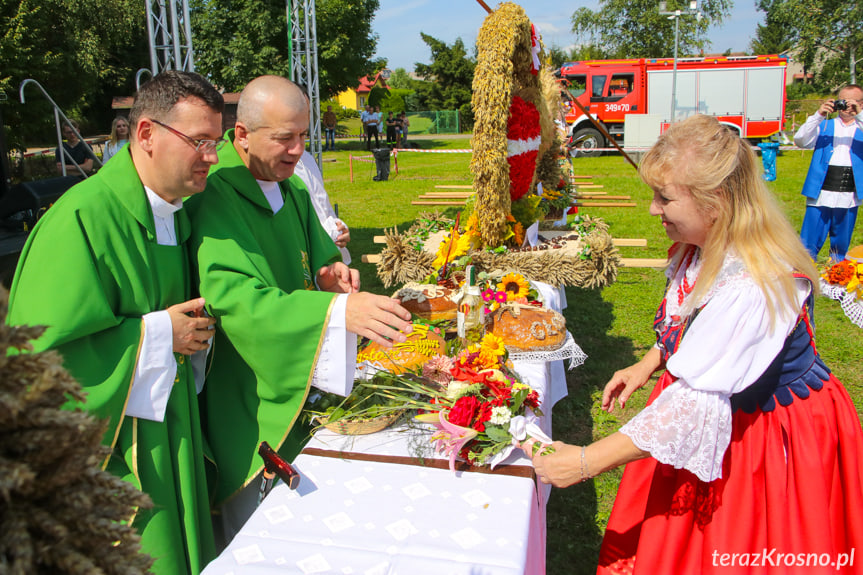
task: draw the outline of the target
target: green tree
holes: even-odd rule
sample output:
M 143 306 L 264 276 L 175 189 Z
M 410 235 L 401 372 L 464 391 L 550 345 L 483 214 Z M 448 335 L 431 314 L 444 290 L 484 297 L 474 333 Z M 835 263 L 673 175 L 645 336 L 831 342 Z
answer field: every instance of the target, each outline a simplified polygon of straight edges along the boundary
M 250 80 L 262 74 L 290 75 L 290 58 L 284 0 L 191 0 L 193 32 L 196 68 L 217 85 L 228 91 L 239 91 Z M 319 88 L 323 99 L 334 96 L 349 87 L 355 87 L 359 77 L 372 73 L 382 66 L 383 60 L 372 60 L 377 44 L 377 36 L 372 32 L 371 22 L 379 6 L 379 0 L 316 0 L 316 29 L 318 44 Z
M 0 88 L 9 99 L 3 104 L 4 119 L 7 124 L 10 147 L 19 148 L 29 143 L 47 143 L 56 132 L 53 127 L 53 113 L 50 105 L 32 86 L 25 89 L 26 105 L 20 105 L 18 98 L 19 86 L 24 79 L 31 78 L 39 82 L 68 116 L 83 119 L 87 116 L 91 121 L 82 123 L 82 131 L 103 131 L 110 120 L 112 96 L 131 94 L 134 90 L 135 70 L 148 65 L 146 32 L 145 5 L 139 0 L 0 0 Z
M 547 57 L 550 65 L 555 69 L 559 69 L 564 63 L 569 62 L 599 59 L 604 59 L 609 57 L 607 53 L 600 47 L 594 44 L 577 45 L 567 52 L 564 48 L 553 46 L 547 50 Z
M 787 52 L 793 46 L 792 37 L 786 26 L 768 15 L 764 24 L 758 24 L 755 35 L 750 44 L 750 48 L 753 53 L 757 55 L 780 54 Z
M 823 88 L 828 89 L 850 82 L 855 75 L 851 70 L 863 55 L 863 3 L 843 0 L 760 0 L 757 7 L 766 13 L 768 21 L 773 21 L 785 28 L 794 47 L 795 57 L 816 74 L 816 84 Z
M 413 89 L 413 85 L 415 80 L 411 78 L 405 68 L 398 67 L 393 71 L 387 83 L 391 88 L 402 89 Z
M 473 116 L 471 107 L 472 85 L 476 62 L 475 58 L 469 56 L 461 39 L 457 38 L 451 46 L 425 33 L 421 33 L 421 37 L 431 50 L 431 64 L 418 63 L 415 67 L 416 74 L 427 81 L 415 84 L 419 105 L 428 110 L 458 110 L 462 127 L 466 129 L 473 125 Z
M 572 16 L 572 29 L 580 40 L 601 46 L 608 56 L 617 58 L 658 57 L 671 57 L 674 52 L 675 23 L 659 13 L 658 2 L 654 0 L 599 0 L 600 7 L 595 11 L 585 7 L 577 9 Z M 678 52 L 680 56 L 702 52 L 708 44 L 706 33 L 710 27 L 719 24 L 729 15 L 733 0 L 701 0 L 700 7 L 702 18 L 697 20 L 694 16 L 683 16 L 679 18 L 679 31 Z M 669 0 L 667 10 L 684 9 L 688 3 L 681 0 Z
M 546 63 L 556 70 L 560 68 L 565 62 L 569 61 L 569 55 L 566 50 L 556 45 L 553 45 L 546 49 Z

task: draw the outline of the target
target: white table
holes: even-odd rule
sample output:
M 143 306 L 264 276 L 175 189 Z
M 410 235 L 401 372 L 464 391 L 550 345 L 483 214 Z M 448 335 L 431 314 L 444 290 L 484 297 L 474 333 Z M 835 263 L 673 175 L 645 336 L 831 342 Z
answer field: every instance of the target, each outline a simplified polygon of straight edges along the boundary
M 542 485 L 538 495 L 529 459 L 516 449 L 496 474 L 448 470 L 443 460 L 427 461 L 425 467 L 408 461 L 429 438 L 404 425 L 366 436 L 343 436 L 324 430 L 318 433 L 293 463 L 303 477 L 296 492 L 281 484 L 275 487 L 225 551 L 205 569 L 204 575 L 312 574 L 413 575 L 476 575 L 543 574 L 545 570 L 545 505 L 549 486 Z M 539 425 L 550 434 L 552 405 L 567 394 L 563 362 L 541 363 L 515 362 L 515 369 L 539 394 L 545 414 Z M 434 458 L 429 445 L 422 457 Z

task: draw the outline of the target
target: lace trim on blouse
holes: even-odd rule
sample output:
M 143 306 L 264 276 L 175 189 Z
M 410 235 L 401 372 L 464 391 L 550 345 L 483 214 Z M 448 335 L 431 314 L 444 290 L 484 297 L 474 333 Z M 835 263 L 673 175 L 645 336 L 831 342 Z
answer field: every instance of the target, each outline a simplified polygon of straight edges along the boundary
M 649 453 L 660 462 L 679 469 L 683 468 L 695 474 L 701 481 L 710 482 L 722 476 L 722 462 L 731 438 L 731 407 L 729 397 L 721 393 L 696 391 L 679 381 L 673 383 L 636 417 L 622 427 L 620 431 L 629 437 L 638 448 Z

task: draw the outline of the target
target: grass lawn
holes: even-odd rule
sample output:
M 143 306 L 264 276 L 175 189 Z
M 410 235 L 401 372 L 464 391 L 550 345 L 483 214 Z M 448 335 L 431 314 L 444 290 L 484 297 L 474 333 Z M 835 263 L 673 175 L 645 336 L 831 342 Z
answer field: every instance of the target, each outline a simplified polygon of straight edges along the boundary
M 580 445 L 612 433 L 642 408 L 650 390 L 645 388 L 634 395 L 624 411 L 608 415 L 598 409 L 601 390 L 615 371 L 632 364 L 653 345 L 652 318 L 663 291 L 665 280 L 662 271 L 649 269 L 621 269 L 616 283 L 600 291 L 568 288 L 565 314 L 569 330 L 589 357 L 585 364 L 568 373 L 569 396 L 557 404 L 553 409 L 554 438 Z M 406 229 L 424 207 L 410 205 L 419 194 L 435 190 L 434 185 L 470 184 L 469 154 L 402 153 L 398 156 L 399 174 L 392 173 L 389 182 L 373 182 L 374 164 L 354 162 L 354 182 L 350 183 L 348 156 L 367 156 L 357 140 L 339 143 L 340 151 L 324 153 L 324 181 L 332 201 L 339 204 L 340 216 L 351 226 L 353 265 L 360 270 L 364 289 L 378 293 L 388 293 L 377 279 L 373 265 L 360 263 L 360 255 L 380 252 L 381 246 L 372 243 L 372 236 L 381 234 L 384 228 Z M 622 472 L 616 469 L 584 484 L 553 491 L 548 506 L 548 574 L 569 575 L 595 572 L 599 547 Z M 614 238 L 647 238 L 647 248 L 620 248 L 621 256 L 663 258 L 670 243 L 657 219 L 647 214 L 651 191 L 640 181 L 634 169 L 619 156 L 575 160 L 576 174 L 594 176 L 593 182 L 604 186 L 603 191 L 616 195 L 630 195 L 637 208 L 590 208 L 583 211 L 608 221 Z M 863 332 L 846 319 L 837 302 L 822 297 L 817 299 L 816 316 L 819 349 L 827 364 L 844 383 L 856 405 L 859 415 L 863 412 Z M 778 159 L 778 180 L 769 184 L 793 225 L 799 230 L 805 206 L 800 192 L 812 152 L 785 152 Z M 458 139 L 416 140 L 423 149 L 461 149 L 471 147 L 468 137 Z M 858 225 L 851 245 L 863 244 L 863 226 Z

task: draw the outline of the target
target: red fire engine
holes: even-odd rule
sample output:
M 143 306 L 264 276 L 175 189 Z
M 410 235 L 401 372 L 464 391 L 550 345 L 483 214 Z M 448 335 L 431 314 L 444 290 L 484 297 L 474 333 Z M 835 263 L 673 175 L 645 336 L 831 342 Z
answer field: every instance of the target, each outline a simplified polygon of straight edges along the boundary
M 559 76 L 565 88 L 562 93 L 566 110 L 567 131 L 574 141 L 582 140 L 579 146 L 582 154 L 590 154 L 592 150 L 606 147 L 608 143 L 583 112 L 570 101 L 576 98 L 616 141 L 622 142 L 624 135 L 624 118 L 630 114 L 649 114 L 659 116 L 661 131 L 666 130 L 672 116 L 677 120 L 699 113 L 714 116 L 746 138 L 759 139 L 771 136 L 782 129 L 785 109 L 785 78 L 787 59 L 776 55 L 767 56 L 678 58 L 675 80 L 674 59 L 654 59 L 598 60 L 565 63 L 560 69 Z M 676 92 L 676 103 L 672 104 L 672 91 Z

